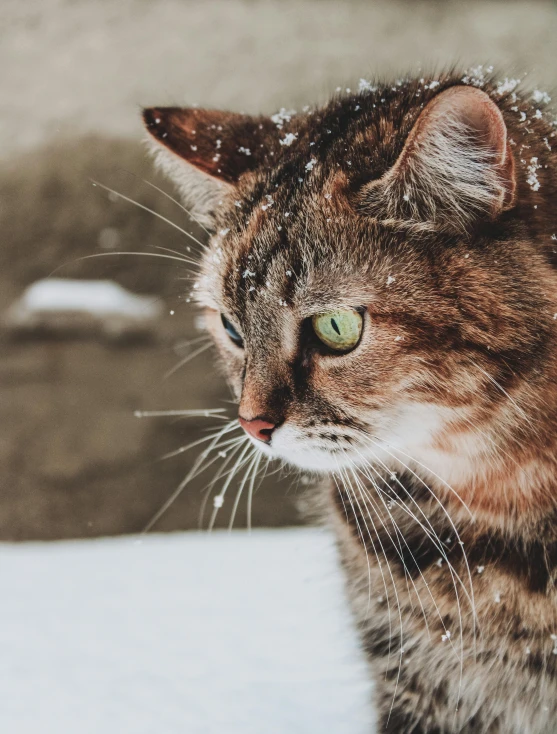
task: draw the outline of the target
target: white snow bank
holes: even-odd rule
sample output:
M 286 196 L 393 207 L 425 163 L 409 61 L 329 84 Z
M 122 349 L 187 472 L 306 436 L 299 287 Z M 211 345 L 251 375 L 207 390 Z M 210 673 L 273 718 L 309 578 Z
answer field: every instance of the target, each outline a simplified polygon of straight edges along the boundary
M 154 536 L 56 543 L 0 546 L 0 580 L 3 591 L 0 614 L 0 731 L 21 734 L 125 734 L 324 734 L 371 734 L 369 688 L 365 667 L 347 609 L 330 536 L 318 529 Z
M 132 293 L 113 281 L 105 280 L 77 280 L 52 278 L 38 281 L 29 286 L 22 295 L 19 302 L 21 307 L 30 311 L 82 311 L 99 316 L 118 315 L 141 318 L 158 316 L 161 312 L 160 303 L 154 301 L 153 297 L 140 296 Z
M 136 330 L 151 330 L 162 314 L 162 305 L 159 299 L 152 296 L 144 296 L 132 293 L 113 281 L 105 280 L 76 280 L 51 278 L 38 281 L 29 286 L 20 297 L 8 310 L 4 319 L 5 326 L 13 330 L 22 330 L 44 328 L 59 330 L 80 328 L 118 334 Z

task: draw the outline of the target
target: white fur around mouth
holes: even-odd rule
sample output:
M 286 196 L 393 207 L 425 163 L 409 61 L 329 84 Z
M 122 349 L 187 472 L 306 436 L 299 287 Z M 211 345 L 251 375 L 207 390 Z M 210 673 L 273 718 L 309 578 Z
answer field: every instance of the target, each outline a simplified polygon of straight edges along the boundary
M 323 473 L 329 473 L 344 465 L 348 466 L 351 463 L 346 456 L 346 452 L 342 451 L 333 445 L 329 446 L 319 446 L 289 426 L 283 426 L 275 430 L 270 445 L 250 437 L 250 441 L 267 457 L 282 460 L 296 468 Z

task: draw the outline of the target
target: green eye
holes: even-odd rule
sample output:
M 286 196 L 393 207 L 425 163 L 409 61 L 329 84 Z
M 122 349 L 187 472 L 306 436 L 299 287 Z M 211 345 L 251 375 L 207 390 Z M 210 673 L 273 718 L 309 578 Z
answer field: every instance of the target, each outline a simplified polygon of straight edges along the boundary
M 362 315 L 357 309 L 331 311 L 324 314 L 317 314 L 312 317 L 312 323 L 314 331 L 318 338 L 328 347 L 333 350 L 340 352 L 347 352 L 355 348 L 359 341 L 363 327 L 363 320 Z

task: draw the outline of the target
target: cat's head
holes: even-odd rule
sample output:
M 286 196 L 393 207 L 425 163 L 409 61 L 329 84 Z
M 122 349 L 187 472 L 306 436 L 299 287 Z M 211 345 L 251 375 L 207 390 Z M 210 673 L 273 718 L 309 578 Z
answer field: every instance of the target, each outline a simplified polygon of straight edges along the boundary
M 394 469 L 397 460 L 421 462 L 453 483 L 470 471 L 470 462 L 492 462 L 497 440 L 521 435 L 530 407 L 524 402 L 550 354 L 555 325 L 552 260 L 547 198 L 554 185 L 550 172 L 552 128 L 509 88 L 488 84 L 482 89 L 453 77 L 408 81 L 333 100 L 326 107 L 297 114 L 284 110 L 270 118 L 196 109 L 156 108 L 143 112 L 147 128 L 156 141 L 161 160 L 198 218 L 212 233 L 194 288 L 239 403 L 239 419 L 261 451 L 303 468 L 328 471 L 372 460 Z

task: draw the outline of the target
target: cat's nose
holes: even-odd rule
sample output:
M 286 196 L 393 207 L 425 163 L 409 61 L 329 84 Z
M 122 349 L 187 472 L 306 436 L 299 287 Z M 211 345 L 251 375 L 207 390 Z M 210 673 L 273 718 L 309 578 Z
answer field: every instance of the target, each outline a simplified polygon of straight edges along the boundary
M 256 439 L 268 444 L 271 440 L 271 436 L 277 425 L 261 418 L 256 418 L 248 420 L 239 415 L 239 422 L 243 429 L 251 436 Z

